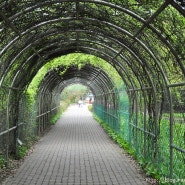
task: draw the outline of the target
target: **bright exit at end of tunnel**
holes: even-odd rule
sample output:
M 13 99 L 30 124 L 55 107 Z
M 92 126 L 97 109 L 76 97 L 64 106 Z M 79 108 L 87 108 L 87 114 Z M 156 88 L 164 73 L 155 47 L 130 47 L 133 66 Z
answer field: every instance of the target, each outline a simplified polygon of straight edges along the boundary
M 84 111 L 87 106 L 94 118 L 107 132 L 118 145 L 135 160 L 135 162 L 147 177 L 146 183 L 183 185 L 185 177 L 185 46 L 185 0 L 179 0 L 77 0 L 5 0 L 0 0 L 0 7 L 0 148 L 0 179 L 4 179 L 29 152 L 34 146 L 45 138 L 49 138 L 54 129 L 60 127 L 59 123 L 72 107 L 79 113 Z M 73 134 L 68 134 L 70 140 L 65 140 L 65 129 L 71 128 L 72 133 L 85 125 L 80 125 L 78 129 L 73 124 L 81 118 L 74 118 L 71 126 L 60 123 L 66 145 L 60 146 L 65 148 L 70 141 L 73 143 Z M 39 184 L 62 184 L 55 179 L 44 180 Z M 119 177 L 107 179 L 104 173 L 104 184 L 117 184 L 113 181 Z M 82 176 L 77 184 L 87 184 Z M 63 184 L 74 184 L 71 177 L 70 182 L 66 180 Z M 85 128 L 84 132 L 81 137 L 85 136 L 89 128 Z M 126 180 L 125 184 L 132 184 L 131 179 Z M 63 144 L 62 139 L 55 142 Z M 84 147 L 84 154 L 88 148 L 88 147 Z M 94 165 L 90 162 L 89 169 Z M 48 164 L 45 158 L 44 165 Z M 97 130 L 97 138 L 100 131 Z M 67 177 L 74 173 L 70 172 Z M 96 184 L 94 178 L 92 183 Z M 107 176 L 111 176 L 109 171 Z

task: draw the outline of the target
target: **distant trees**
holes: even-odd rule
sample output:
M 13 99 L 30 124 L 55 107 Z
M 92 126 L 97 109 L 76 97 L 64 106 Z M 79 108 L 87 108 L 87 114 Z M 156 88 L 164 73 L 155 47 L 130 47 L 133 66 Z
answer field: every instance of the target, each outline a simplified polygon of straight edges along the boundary
M 76 85 L 71 85 L 67 87 L 62 91 L 61 95 L 61 99 L 63 102 L 66 98 L 67 99 L 72 103 L 77 103 L 79 99 L 85 100 L 88 95 L 90 91 L 88 88 L 88 87 L 85 86 L 80 84 L 74 84 Z

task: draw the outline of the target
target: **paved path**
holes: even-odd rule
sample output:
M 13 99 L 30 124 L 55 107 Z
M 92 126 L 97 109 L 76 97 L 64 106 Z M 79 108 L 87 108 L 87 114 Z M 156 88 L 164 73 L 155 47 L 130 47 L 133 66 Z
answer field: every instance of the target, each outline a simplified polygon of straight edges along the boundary
M 30 156 L 26 158 L 24 162 L 14 175 L 14 177 L 9 177 L 4 184 L 9 185 L 145 185 L 147 184 L 139 173 L 133 166 L 130 159 L 124 155 L 122 151 L 117 144 L 115 144 L 92 117 L 91 113 L 87 109 L 86 107 L 79 108 L 76 104 L 69 107 L 67 111 L 63 115 L 53 128 L 37 143 L 33 152 Z

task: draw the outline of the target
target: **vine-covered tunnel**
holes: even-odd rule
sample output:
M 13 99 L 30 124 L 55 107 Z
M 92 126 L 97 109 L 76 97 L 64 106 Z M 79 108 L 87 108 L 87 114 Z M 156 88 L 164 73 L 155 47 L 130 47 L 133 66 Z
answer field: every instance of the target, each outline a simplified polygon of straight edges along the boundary
M 157 174 L 173 179 L 185 178 L 185 126 L 184 122 L 185 102 L 184 94 L 185 82 L 185 50 L 184 46 L 185 40 L 185 0 L 131 0 L 127 1 L 123 0 L 44 0 L 7 0 L 0 2 L 0 116 L 0 156 L 8 158 L 11 153 L 16 153 L 18 145 L 22 142 L 29 144 L 28 140 L 32 139 L 49 127 L 51 117 L 57 113 L 62 105 L 60 101 L 60 95 L 64 88 L 71 84 L 80 83 L 89 87 L 95 97 L 93 105 L 94 112 L 118 134 L 128 142 L 129 147 L 133 149 L 137 157 L 144 166 Z M 87 57 L 85 63 L 80 66 L 76 62 L 67 61 L 68 65 L 61 64 L 56 67 L 51 67 L 40 81 L 36 94 L 35 104 L 31 107 L 29 103 L 31 99 L 28 95 L 27 91 L 32 81 L 42 67 L 59 57 L 69 54 L 84 54 L 96 57 L 98 65 L 94 65 Z M 123 85 L 116 85 L 114 79 L 116 75 L 120 77 Z M 108 70 L 102 67 L 106 63 L 113 67 Z M 117 74 L 113 75 L 113 68 Z

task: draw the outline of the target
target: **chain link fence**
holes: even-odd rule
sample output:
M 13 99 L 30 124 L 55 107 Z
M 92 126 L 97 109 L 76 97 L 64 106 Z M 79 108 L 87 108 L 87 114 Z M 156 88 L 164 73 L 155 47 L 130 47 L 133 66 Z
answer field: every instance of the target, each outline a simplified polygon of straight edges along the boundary
M 22 94 L 21 98 L 13 99 L 10 94 L 11 89 L 3 87 L 4 88 L 0 88 L 0 98 L 1 102 L 0 109 L 0 118 L 1 116 L 0 123 L 0 161 L 2 161 L 2 165 L 6 164 L 9 165 L 9 160 L 11 157 L 19 157 L 19 149 L 23 146 L 27 148 L 27 149 L 31 147 L 33 143 L 37 141 L 39 136 L 40 136 L 49 128 L 51 124 L 51 120 L 56 114 L 60 112 L 60 95 L 52 94 L 39 94 L 34 102 L 30 102 L 29 98 L 26 94 Z M 12 95 L 15 97 L 15 94 Z M 11 99 L 11 104 L 10 101 L 10 97 Z
M 117 90 L 118 103 L 116 107 L 111 105 L 107 100 L 103 94 L 96 97 L 94 104 L 94 111 L 97 116 L 107 124 L 128 143 L 130 147 L 135 153 L 139 161 L 147 170 L 150 175 L 154 174 L 159 174 L 160 182 L 172 181 L 178 184 L 182 184 L 182 180 L 185 179 L 185 140 L 184 107 L 184 101 L 180 101 L 175 98 L 180 96 L 184 97 L 184 92 L 183 87 L 177 87 L 173 87 L 172 93 L 173 91 L 172 99 L 173 109 L 170 111 L 170 102 L 166 93 L 167 92 L 163 92 L 163 97 L 161 97 L 161 101 L 155 101 L 157 102 L 155 106 L 158 111 L 149 112 L 151 111 L 151 104 L 152 100 L 147 99 L 146 93 L 150 93 L 151 90 L 132 90 L 128 91 L 124 86 L 122 89 Z M 110 92 L 109 99 L 112 95 Z M 157 112 L 158 115 L 154 114 Z

